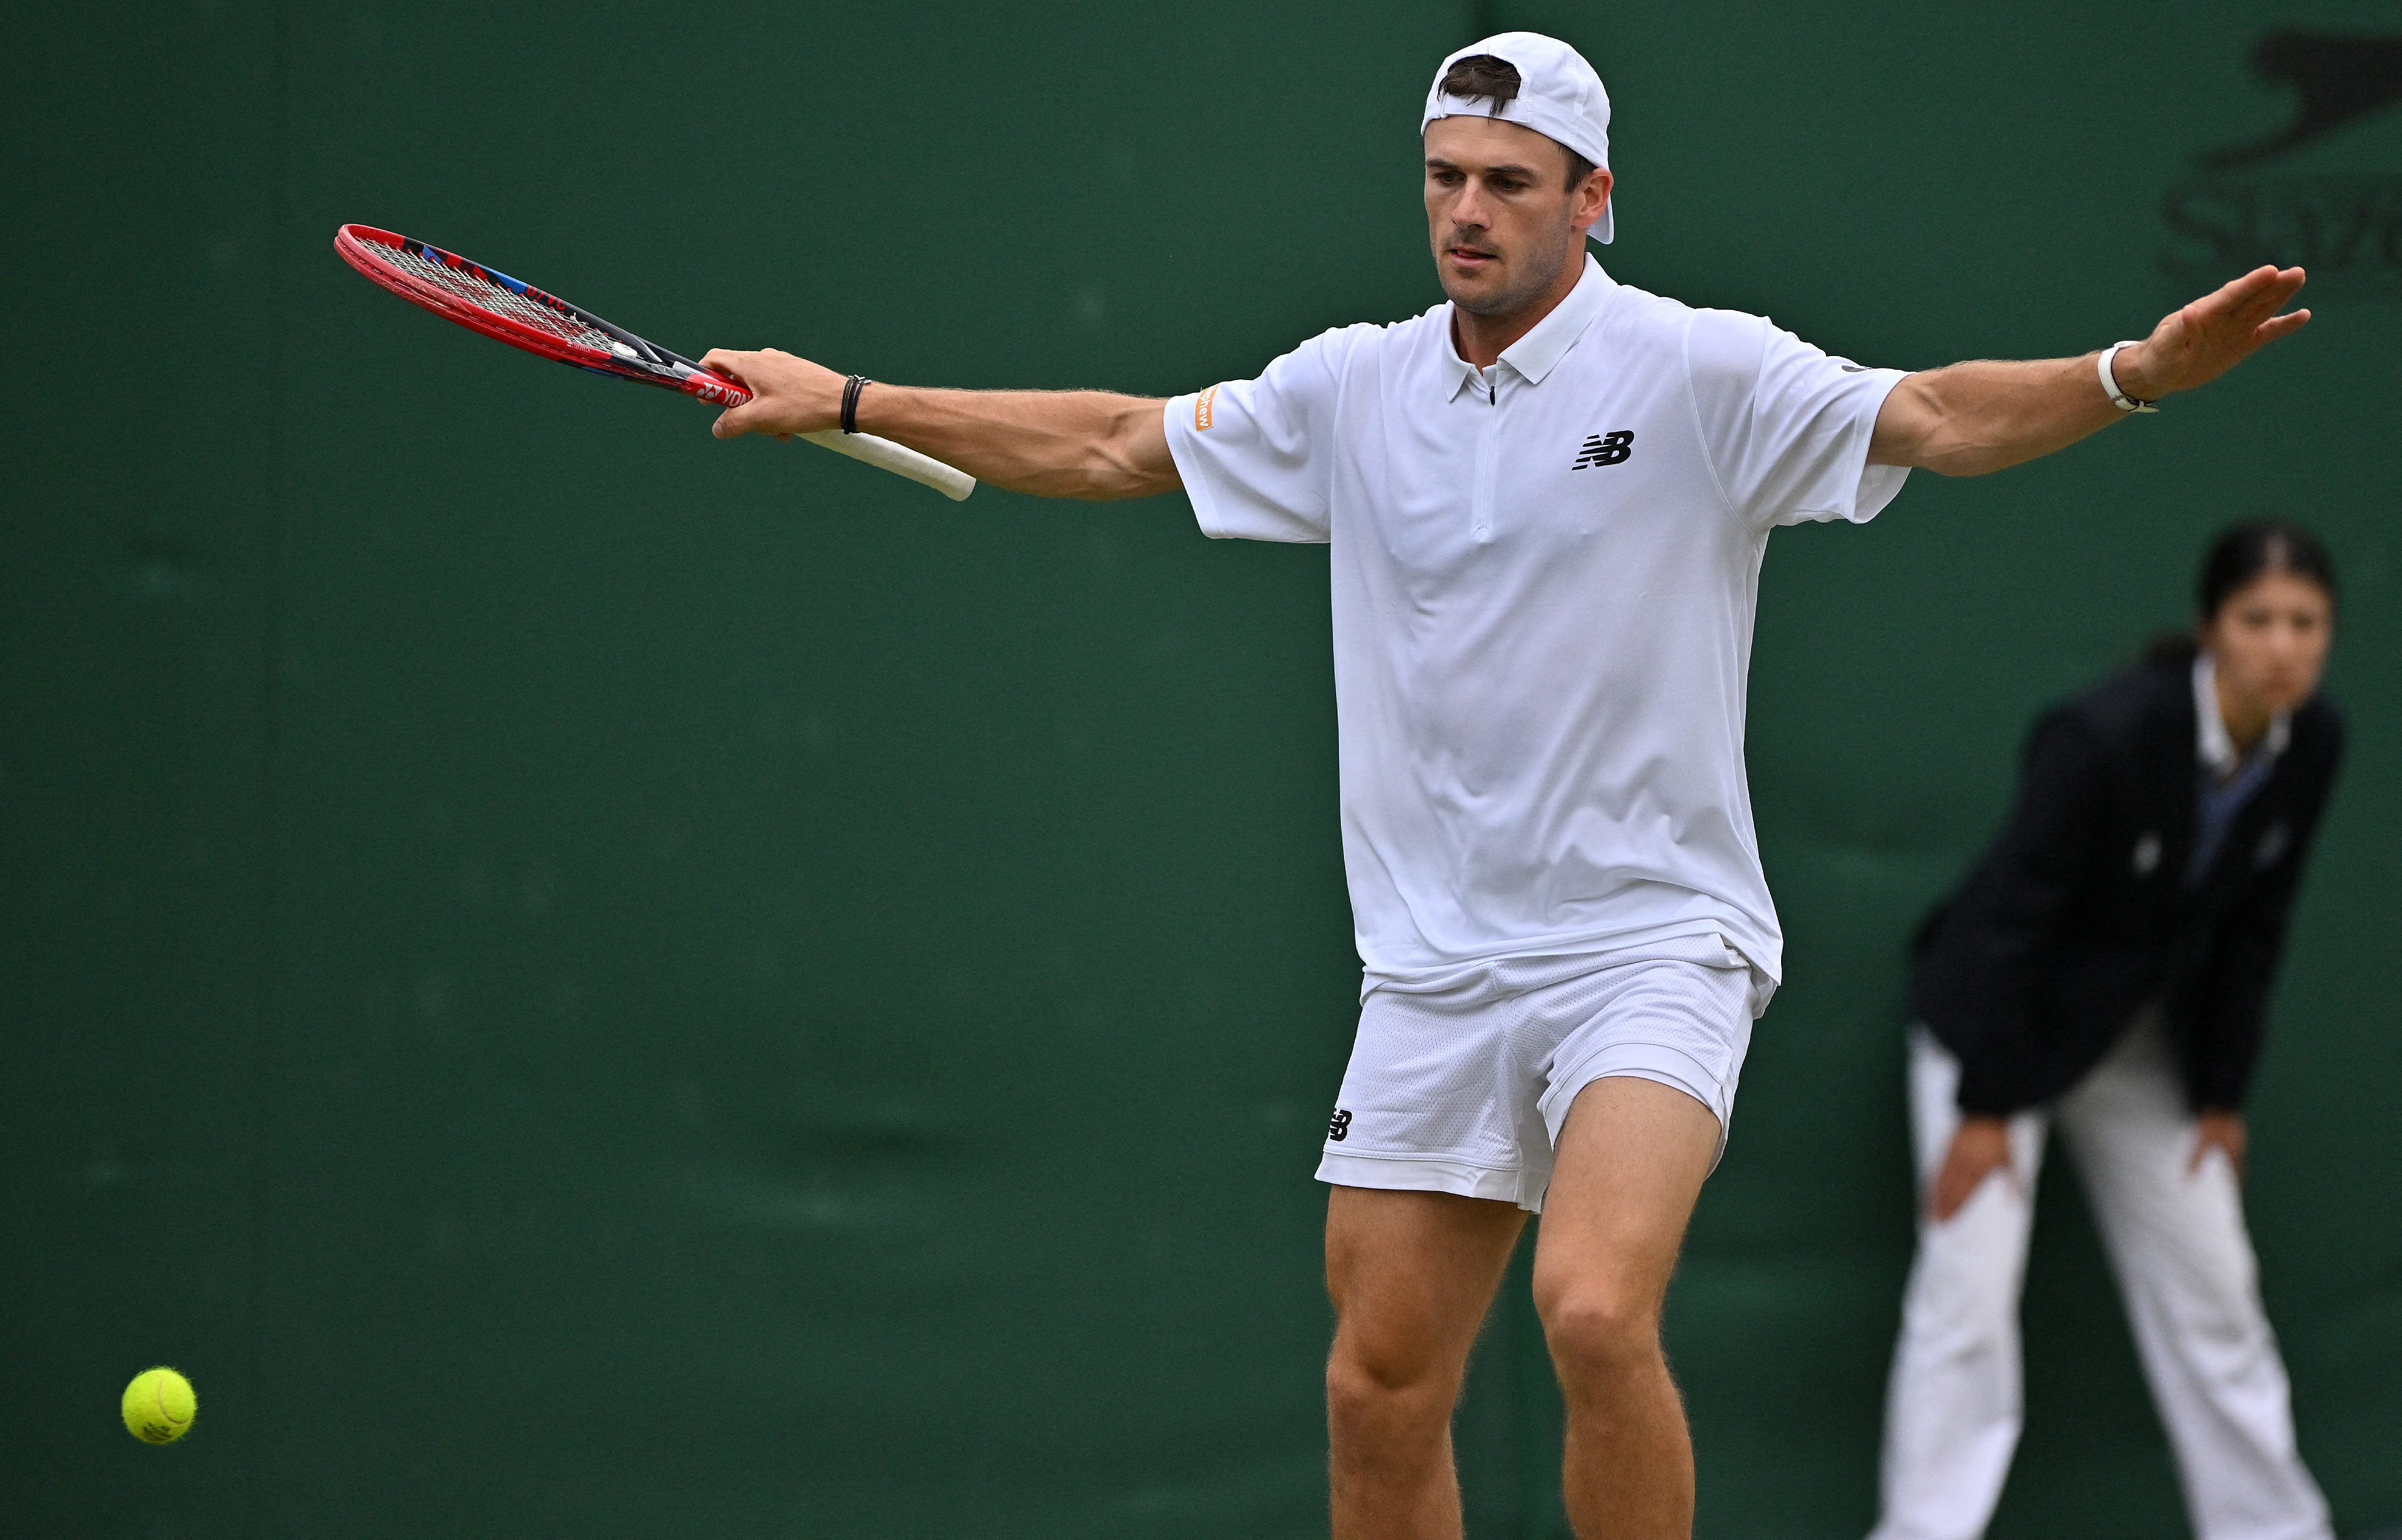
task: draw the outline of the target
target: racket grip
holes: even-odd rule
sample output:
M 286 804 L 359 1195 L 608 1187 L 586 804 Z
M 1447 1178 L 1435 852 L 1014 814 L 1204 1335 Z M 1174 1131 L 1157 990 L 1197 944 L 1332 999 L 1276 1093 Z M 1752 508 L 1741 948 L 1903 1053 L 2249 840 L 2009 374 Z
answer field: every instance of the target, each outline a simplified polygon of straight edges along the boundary
M 975 488 L 976 479 L 946 464 L 901 445 L 866 433 L 844 433 L 835 429 L 796 435 L 811 443 L 932 488 L 955 502 L 964 501 Z

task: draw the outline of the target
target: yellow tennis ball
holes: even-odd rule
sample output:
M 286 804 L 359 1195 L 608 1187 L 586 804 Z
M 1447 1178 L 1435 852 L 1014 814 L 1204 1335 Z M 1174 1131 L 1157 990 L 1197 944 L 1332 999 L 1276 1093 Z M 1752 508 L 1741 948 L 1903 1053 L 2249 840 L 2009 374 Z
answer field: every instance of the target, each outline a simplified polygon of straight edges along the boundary
M 129 1431 L 147 1443 L 165 1444 L 176 1440 L 189 1429 L 196 1416 L 197 1399 L 193 1387 L 184 1376 L 172 1368 L 155 1367 L 137 1375 L 125 1390 L 121 1404 L 122 1417 Z

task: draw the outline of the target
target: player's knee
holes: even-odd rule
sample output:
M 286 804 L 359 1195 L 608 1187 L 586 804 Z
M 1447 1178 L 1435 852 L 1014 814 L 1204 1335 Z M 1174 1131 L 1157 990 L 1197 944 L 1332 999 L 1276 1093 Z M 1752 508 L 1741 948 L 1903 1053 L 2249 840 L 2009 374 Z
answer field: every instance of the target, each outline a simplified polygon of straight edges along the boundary
M 1661 1354 L 1659 1301 L 1650 1291 L 1611 1281 L 1582 1281 L 1546 1291 L 1538 1302 L 1547 1341 L 1565 1380 L 1612 1379 L 1649 1368 Z
M 1375 1351 L 1362 1344 L 1339 1341 L 1327 1365 L 1326 1383 L 1330 1424 L 1338 1436 L 1346 1431 L 1364 1433 L 1383 1432 L 1415 1423 L 1430 1423 L 1438 1426 L 1448 1417 L 1451 1387 L 1436 1364 L 1423 1354 Z

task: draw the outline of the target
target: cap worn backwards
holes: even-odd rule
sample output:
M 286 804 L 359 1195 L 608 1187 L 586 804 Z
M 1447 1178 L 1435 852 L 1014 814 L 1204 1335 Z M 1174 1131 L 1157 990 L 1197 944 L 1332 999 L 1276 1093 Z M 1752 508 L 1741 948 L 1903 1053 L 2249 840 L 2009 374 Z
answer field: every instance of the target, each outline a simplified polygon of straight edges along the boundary
M 1439 67 L 1425 104 L 1420 129 L 1439 118 L 1453 116 L 1490 116 L 1534 130 L 1549 137 L 1600 168 L 1608 168 L 1608 131 L 1610 112 L 1608 97 L 1597 74 L 1582 56 L 1562 41 L 1534 33 L 1513 32 L 1496 34 L 1451 53 Z M 1522 80 L 1517 96 L 1496 108 L 1488 99 L 1445 96 L 1440 88 L 1443 76 L 1457 61 L 1480 55 L 1498 57 L 1516 68 Z M 1591 239 L 1608 244 L 1614 237 L 1614 188 L 1609 202 L 1586 233 Z

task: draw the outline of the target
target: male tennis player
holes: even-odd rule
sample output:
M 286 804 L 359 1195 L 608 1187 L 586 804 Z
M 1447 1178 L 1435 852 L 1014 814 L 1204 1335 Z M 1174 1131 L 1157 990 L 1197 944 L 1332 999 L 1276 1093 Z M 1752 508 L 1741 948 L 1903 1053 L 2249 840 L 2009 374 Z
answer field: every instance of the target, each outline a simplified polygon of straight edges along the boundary
M 2259 269 L 2162 320 L 2147 339 L 2068 360 L 1967 363 L 1910 375 L 1834 359 L 1757 317 L 1688 307 L 1613 282 L 1582 250 L 1612 232 L 1607 93 L 1587 62 L 1555 39 L 1511 32 L 1445 59 L 1421 117 L 1429 237 L 1447 302 L 1404 323 L 1329 330 L 1244 379 L 1165 402 L 1095 392 L 975 392 L 872 385 L 778 351 L 709 353 L 758 396 L 717 420 L 717 434 L 870 429 L 1014 490 L 1097 500 L 1185 489 L 1208 535 L 1330 544 L 1344 846 L 1365 986 L 1357 1039 L 1324 1148 L 1328 1282 L 1339 1317 L 1328 1374 L 1335 1540 L 1415 1540 L 1462 1533 L 1448 1422 L 1468 1354 L 1527 1211 L 1542 1211 L 1534 1290 L 1567 1405 L 1566 1498 L 1580 1537 L 1687 1536 L 1694 1506 L 1690 1441 L 1658 1340 L 1661 1303 L 1690 1212 L 1720 1148 L 1750 1028 L 1780 973 L 1782 941 L 1756 848 L 1742 754 L 1746 667 L 1764 541 L 1780 523 L 1873 517 L 1914 467 L 1977 474 L 2047 454 L 2224 370 L 2308 318 L 2276 313 L 2304 282 L 2301 270 Z

